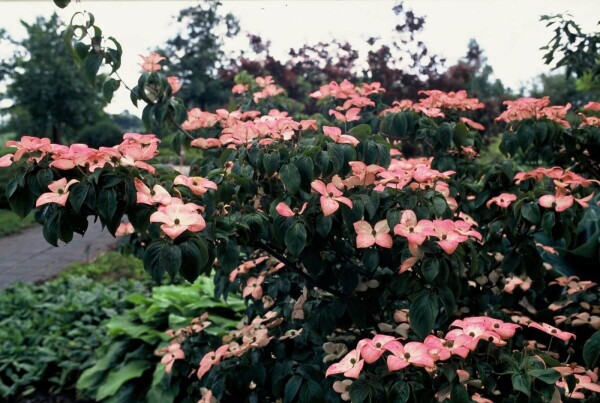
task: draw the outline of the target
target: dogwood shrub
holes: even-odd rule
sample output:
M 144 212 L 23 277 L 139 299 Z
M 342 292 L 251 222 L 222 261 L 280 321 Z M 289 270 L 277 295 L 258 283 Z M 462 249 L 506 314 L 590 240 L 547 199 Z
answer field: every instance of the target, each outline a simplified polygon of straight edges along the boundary
M 153 162 L 160 140 L 152 134 L 126 133 L 120 146 L 96 149 L 80 144 L 66 146 L 30 136 L 8 143 L 16 152 L 0 158 L 0 166 L 14 168 L 15 176 L 6 189 L 12 210 L 23 216 L 34 208 L 48 243 L 69 242 L 75 233 L 85 234 L 89 215 L 100 221 L 110 233 L 126 234 L 136 250 L 142 251 L 145 269 L 157 280 L 178 274 L 191 281 L 201 275 L 213 277 L 218 298 L 237 292 L 247 301 L 246 320 L 214 345 L 202 337 L 210 318 L 173 335 L 172 345 L 162 350 L 166 384 L 176 378 L 183 386 L 173 399 L 199 399 L 203 401 L 463 401 L 554 401 L 599 397 L 600 309 L 596 283 L 586 279 L 593 267 L 570 274 L 555 256 L 577 250 L 597 257 L 599 232 L 584 234 L 596 219 L 600 133 L 598 119 L 600 104 L 590 103 L 581 109 L 581 117 L 571 123 L 565 117 L 571 106 L 551 106 L 548 99 L 527 98 L 506 102 L 507 109 L 496 119 L 507 122 L 500 148 L 509 158 L 481 164 L 483 126 L 469 117 L 484 105 L 464 92 L 421 91 L 421 99 L 382 104 L 380 83 L 328 83 L 311 94 L 324 112 L 313 116 L 291 116 L 279 107 L 286 104 L 285 94 L 270 77 L 239 76 L 228 109 L 186 111 L 174 94 L 183 83 L 163 73 L 160 54 L 143 57 L 141 78 L 131 91 L 134 102 L 144 101 L 144 123 L 168 123 L 180 132 L 176 140 L 204 150 L 186 173 Z

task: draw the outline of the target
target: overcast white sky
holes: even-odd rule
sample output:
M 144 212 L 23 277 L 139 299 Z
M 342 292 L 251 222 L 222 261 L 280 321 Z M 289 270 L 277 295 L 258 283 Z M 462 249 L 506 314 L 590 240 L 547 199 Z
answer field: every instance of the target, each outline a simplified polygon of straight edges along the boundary
M 600 31 L 600 0 L 414 0 L 405 2 L 406 8 L 411 9 L 418 15 L 426 16 L 425 30 L 420 37 L 432 53 L 446 56 L 449 65 L 464 55 L 470 38 L 476 38 L 484 50 L 497 77 L 510 87 L 518 88 L 536 75 L 550 70 L 543 63 L 540 47 L 547 43 L 552 34 L 539 19 L 540 15 L 569 12 L 586 31 Z M 391 9 L 395 2 L 380 0 L 348 1 L 268 1 L 248 0 L 242 1 L 224 0 L 222 10 L 232 12 L 239 18 L 242 31 L 258 34 L 271 41 L 272 55 L 284 59 L 290 48 L 296 48 L 304 44 L 336 39 L 347 40 L 364 56 L 367 48 L 365 41 L 370 36 L 389 37 L 397 21 Z M 137 82 L 139 55 L 165 42 L 175 31 L 172 19 L 180 9 L 198 3 L 194 1 L 111 1 L 86 0 L 59 11 L 51 1 L 22 1 L 0 1 L 0 26 L 16 37 L 24 36 L 19 20 L 32 21 L 38 14 L 47 16 L 56 10 L 66 22 L 76 9 L 86 9 L 95 15 L 97 23 L 107 36 L 113 36 L 121 42 L 125 53 L 120 73 L 128 83 Z M 137 114 L 125 90 L 121 89 L 107 110 L 114 113 L 127 109 Z M 228 45 L 233 49 L 248 46 L 243 34 L 239 41 Z M 6 49 L 0 49 L 0 57 L 6 57 Z

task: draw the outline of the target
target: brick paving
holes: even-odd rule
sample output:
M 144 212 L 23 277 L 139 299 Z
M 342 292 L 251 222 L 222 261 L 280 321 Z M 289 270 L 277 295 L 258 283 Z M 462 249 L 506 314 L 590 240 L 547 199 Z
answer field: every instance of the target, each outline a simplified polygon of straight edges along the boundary
M 92 223 L 91 219 L 85 236 L 74 234 L 72 242 L 66 245 L 59 240 L 59 247 L 54 247 L 47 243 L 43 237 L 41 225 L 36 225 L 17 234 L 0 238 L 0 291 L 15 282 L 34 283 L 47 280 L 56 276 L 70 263 L 82 261 L 88 261 L 94 258 L 99 252 L 108 250 L 115 246 L 117 242 L 106 229 L 102 231 L 100 223 Z

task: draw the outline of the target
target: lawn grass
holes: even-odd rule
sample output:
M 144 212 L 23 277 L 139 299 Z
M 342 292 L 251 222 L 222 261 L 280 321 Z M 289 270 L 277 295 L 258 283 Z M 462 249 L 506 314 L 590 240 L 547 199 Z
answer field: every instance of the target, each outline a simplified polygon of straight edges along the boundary
M 36 225 L 36 223 L 32 214 L 29 215 L 23 219 L 22 219 L 13 212 L 9 210 L 0 209 L 0 237 L 2 237 L 13 234 L 17 233 L 26 228 Z

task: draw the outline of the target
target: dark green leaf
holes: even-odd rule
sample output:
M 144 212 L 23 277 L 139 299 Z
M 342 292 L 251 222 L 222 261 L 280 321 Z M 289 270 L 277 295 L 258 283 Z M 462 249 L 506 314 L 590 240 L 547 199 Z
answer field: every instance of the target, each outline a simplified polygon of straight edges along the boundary
M 584 345 L 583 350 L 583 359 L 586 364 L 587 368 L 596 368 L 600 362 L 600 330 L 598 330 L 588 339 Z
M 190 282 L 194 282 L 208 263 L 209 253 L 206 244 L 203 239 L 195 238 L 182 243 L 178 245 L 181 250 L 182 260 L 180 269 L 180 273 L 184 279 Z
M 70 188 L 69 197 L 69 201 L 73 209 L 76 214 L 80 214 L 82 206 L 86 198 L 88 193 L 90 190 L 90 186 L 86 184 L 82 183 L 78 183 Z
M 396 113 L 393 118 L 393 132 L 395 136 L 400 137 L 405 137 L 407 133 L 407 127 L 408 125 L 405 113 L 401 112 L 400 113 Z
M 71 0 L 54 0 L 54 4 L 58 7 L 62 9 L 67 7 L 70 3 Z
M 307 234 L 304 226 L 300 223 L 295 223 L 289 227 L 285 234 L 285 244 L 288 250 L 291 254 L 295 256 L 299 255 L 306 245 Z
M 301 181 L 300 174 L 297 167 L 291 163 L 283 165 L 279 173 L 282 181 L 289 193 L 293 195 L 297 193 L 300 187 Z
M 550 368 L 546 369 L 535 369 L 528 371 L 528 375 L 533 377 L 547 384 L 551 385 L 555 384 L 557 380 L 561 377 L 560 373 L 554 369 Z
M 536 202 L 532 202 L 525 204 L 521 209 L 521 215 L 526 219 L 533 224 L 538 224 L 540 221 L 540 211 L 538 206 Z
M 87 54 L 84 60 L 84 72 L 86 77 L 90 83 L 95 83 L 95 79 L 103 60 L 103 56 L 95 52 L 91 52 Z
M 163 240 L 156 240 L 149 245 L 146 250 L 144 254 L 143 260 L 144 268 L 151 276 L 156 282 L 160 282 L 167 268 L 164 264 L 162 257 L 162 251 L 164 247 L 169 245 Z
M 531 381 L 529 376 L 525 373 L 516 373 L 512 375 L 512 384 L 514 389 L 521 392 L 530 397 L 531 393 Z
M 115 190 L 111 188 L 105 188 L 100 191 L 98 202 L 98 212 L 103 219 L 108 222 L 112 219 L 116 212 L 117 204 L 117 195 Z
M 430 259 L 425 259 L 421 265 L 421 270 L 424 278 L 428 283 L 432 283 L 435 279 L 439 273 L 440 269 L 439 261 L 434 258 Z
M 287 382 L 284 389 L 284 398 L 283 403 L 289 403 L 293 402 L 300 389 L 302 382 L 302 378 L 298 375 L 293 375 Z
M 170 244 L 164 244 L 161 250 L 160 257 L 160 265 L 164 267 L 166 272 L 173 278 L 174 278 L 180 268 L 182 261 L 182 252 L 180 248 L 174 245 Z
M 112 78 L 108 78 L 108 79 L 104 81 L 102 88 L 103 97 L 107 103 L 110 103 L 112 99 L 114 93 L 120 86 L 121 81 Z
M 41 189 L 45 190 L 49 184 L 53 181 L 53 173 L 51 169 L 42 169 L 36 174 L 36 178 L 39 185 Z
M 421 338 L 425 338 L 432 330 L 438 313 L 438 298 L 428 290 L 424 290 L 419 294 L 411 304 L 409 314 L 412 327 L 416 334 Z

